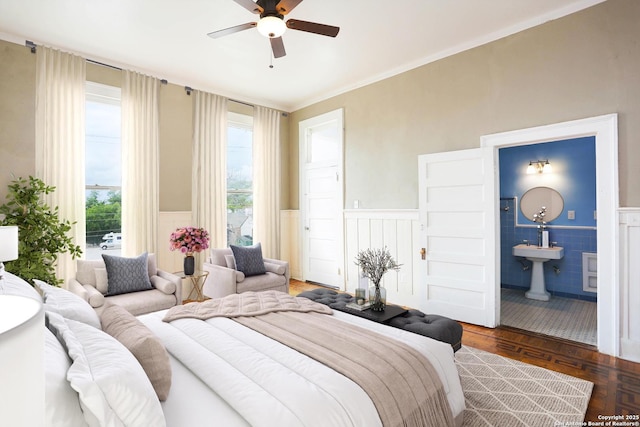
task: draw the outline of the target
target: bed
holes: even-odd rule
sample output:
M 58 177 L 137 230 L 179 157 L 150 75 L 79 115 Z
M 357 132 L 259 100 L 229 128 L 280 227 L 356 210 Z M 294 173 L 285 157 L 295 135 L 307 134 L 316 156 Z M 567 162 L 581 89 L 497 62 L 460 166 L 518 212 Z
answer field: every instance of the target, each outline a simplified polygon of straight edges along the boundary
M 38 282 L 47 315 L 46 354 L 46 408 L 47 425 L 54 426 L 203 426 L 379 426 L 382 422 L 372 398 L 353 380 L 304 354 L 228 317 L 215 317 L 204 320 L 186 318 L 165 322 L 169 309 L 139 316 L 133 320 L 145 326 L 166 351 L 170 380 L 161 399 L 152 375 L 166 382 L 166 371 L 148 371 L 134 350 L 102 330 L 100 320 L 86 303 L 67 291 Z M 453 424 L 461 426 L 464 400 L 451 346 L 416 334 L 372 322 L 341 312 L 328 314 L 337 325 L 367 329 L 400 342 L 425 356 L 441 381 Z M 24 291 L 34 289 L 14 276 L 7 279 Z M 148 351 L 151 357 L 157 357 L 160 351 Z M 120 326 L 130 333 L 136 328 Z M 12 288 L 5 283 L 0 292 Z M 441 425 L 438 420 L 432 420 L 433 425 Z

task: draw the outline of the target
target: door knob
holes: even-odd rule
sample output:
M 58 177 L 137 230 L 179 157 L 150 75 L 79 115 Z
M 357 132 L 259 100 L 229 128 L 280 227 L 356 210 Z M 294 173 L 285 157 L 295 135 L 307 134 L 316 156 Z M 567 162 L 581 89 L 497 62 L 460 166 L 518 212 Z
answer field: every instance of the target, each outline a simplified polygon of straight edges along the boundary
M 426 248 L 421 248 L 420 251 L 421 259 L 424 260 L 426 259 Z

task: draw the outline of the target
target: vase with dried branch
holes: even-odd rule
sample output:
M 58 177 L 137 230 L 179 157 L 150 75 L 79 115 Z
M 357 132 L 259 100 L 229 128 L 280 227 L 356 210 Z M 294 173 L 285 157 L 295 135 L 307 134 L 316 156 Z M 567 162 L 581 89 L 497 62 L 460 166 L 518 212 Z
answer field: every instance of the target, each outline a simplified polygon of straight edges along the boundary
M 358 252 L 355 263 L 360 268 L 362 277 L 368 278 L 374 284 L 370 289 L 369 301 L 371 309 L 375 311 L 384 311 L 386 303 L 386 290 L 379 285 L 384 274 L 391 270 L 398 271 L 402 265 L 396 263 L 388 249 L 385 247 L 381 249 L 367 249 Z

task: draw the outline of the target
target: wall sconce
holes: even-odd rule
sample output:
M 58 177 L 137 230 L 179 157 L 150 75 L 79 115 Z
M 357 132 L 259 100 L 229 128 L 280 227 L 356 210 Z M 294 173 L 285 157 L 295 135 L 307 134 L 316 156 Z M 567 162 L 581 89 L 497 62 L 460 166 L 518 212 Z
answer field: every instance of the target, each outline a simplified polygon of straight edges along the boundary
M 527 174 L 542 173 L 548 173 L 552 172 L 552 168 L 548 160 L 542 160 L 530 161 L 526 172 Z

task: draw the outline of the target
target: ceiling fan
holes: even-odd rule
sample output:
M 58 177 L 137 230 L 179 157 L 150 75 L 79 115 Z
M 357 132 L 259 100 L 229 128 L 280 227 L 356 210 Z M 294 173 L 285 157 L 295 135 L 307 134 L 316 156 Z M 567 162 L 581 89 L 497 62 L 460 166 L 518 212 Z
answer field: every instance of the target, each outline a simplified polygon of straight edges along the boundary
M 252 13 L 261 15 L 259 22 L 251 22 L 208 33 L 207 35 L 215 39 L 244 30 L 256 27 L 261 34 L 270 39 L 271 47 L 275 58 L 279 58 L 286 55 L 282 37 L 281 37 L 287 28 L 332 37 L 336 37 L 340 29 L 339 27 L 305 21 L 290 19 L 285 22 L 283 18 L 303 0 L 258 0 L 255 2 L 252 0 L 232 0 Z

